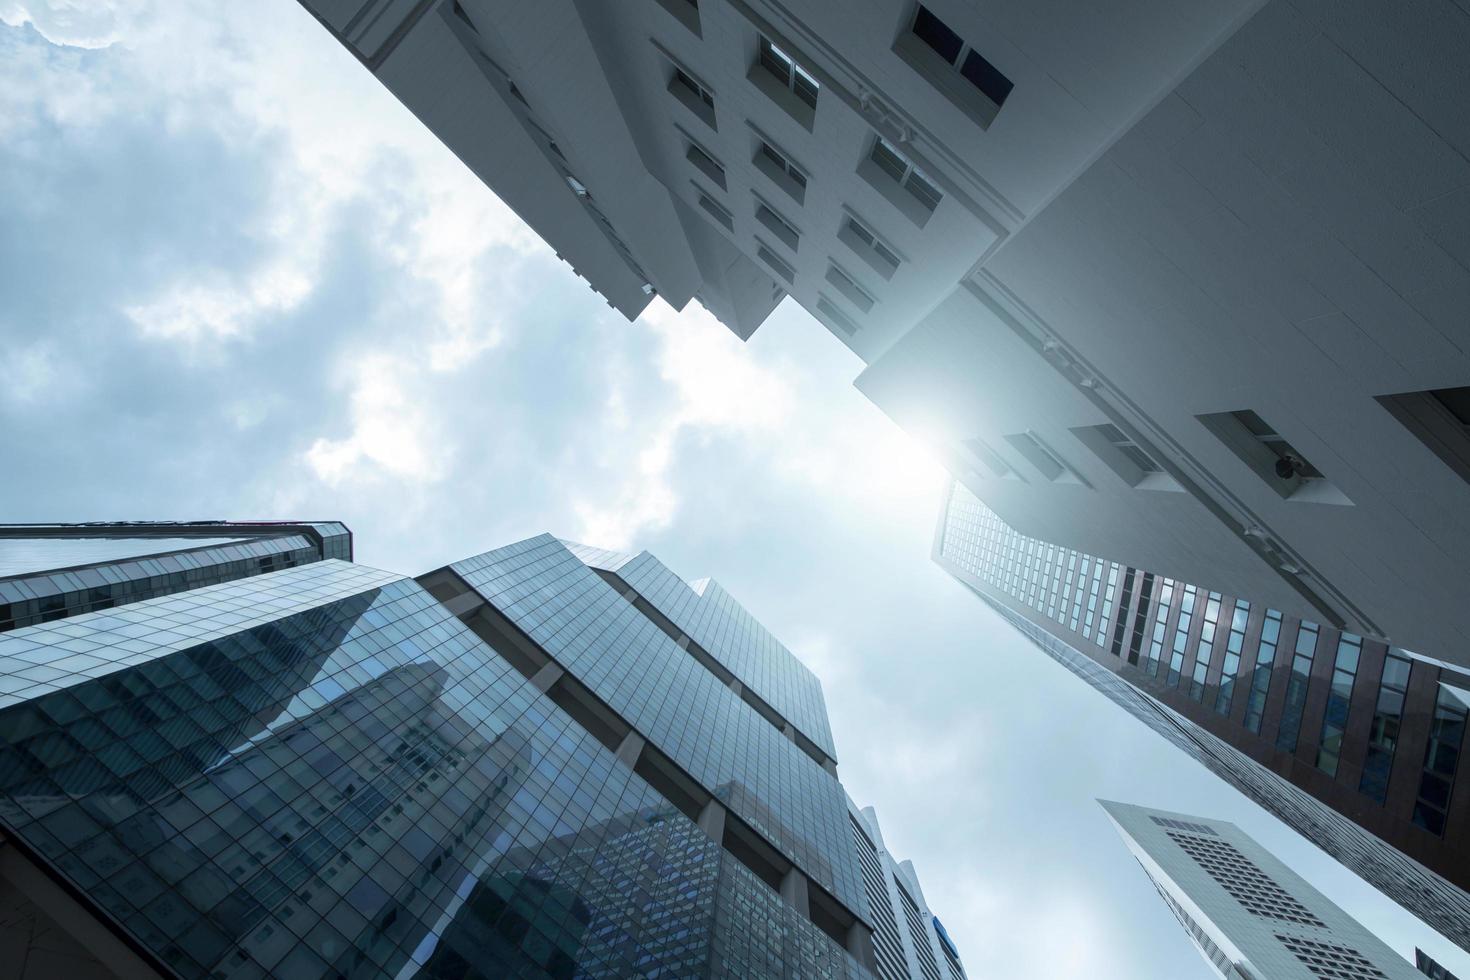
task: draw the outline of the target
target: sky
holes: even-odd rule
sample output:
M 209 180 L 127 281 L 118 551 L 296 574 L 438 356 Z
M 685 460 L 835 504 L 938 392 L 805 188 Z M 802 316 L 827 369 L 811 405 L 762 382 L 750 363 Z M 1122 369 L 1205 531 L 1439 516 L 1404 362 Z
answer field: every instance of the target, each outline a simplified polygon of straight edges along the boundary
M 679 313 L 657 301 L 636 324 L 623 321 L 291 0 L 225 4 L 0 0 L 0 520 L 342 519 L 354 530 L 357 561 L 410 575 L 544 531 L 614 550 L 650 550 L 685 578 L 715 577 L 823 679 L 844 784 L 859 803 L 875 805 L 891 852 L 915 860 L 927 900 L 956 940 L 972 979 L 1188 980 L 1212 975 L 1093 801 L 1099 796 L 1233 820 L 1408 957 L 1417 943 L 1463 974 L 1470 959 L 1044 656 L 928 560 L 945 474 L 851 385 L 862 364 L 789 299 L 745 344 L 693 304 Z

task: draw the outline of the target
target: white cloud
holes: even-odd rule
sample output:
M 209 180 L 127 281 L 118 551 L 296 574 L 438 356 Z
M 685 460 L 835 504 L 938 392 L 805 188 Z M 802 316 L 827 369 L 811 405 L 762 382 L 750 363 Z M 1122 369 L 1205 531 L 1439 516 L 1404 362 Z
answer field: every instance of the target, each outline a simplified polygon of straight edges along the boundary
M 352 432 L 341 439 L 318 438 L 305 453 L 305 461 L 317 477 L 333 487 L 375 482 L 387 476 L 401 483 L 416 485 L 433 483 L 443 478 L 451 463 L 452 449 L 446 442 L 443 428 L 411 397 L 402 363 L 387 354 L 365 356 L 350 370 Z
M 104 0 L 50 0 L 44 3 L 24 2 L 20 0 L 0 0 L 0 22 L 13 27 L 30 24 L 53 44 L 86 48 L 104 48 L 116 41 L 120 18 L 118 5 Z

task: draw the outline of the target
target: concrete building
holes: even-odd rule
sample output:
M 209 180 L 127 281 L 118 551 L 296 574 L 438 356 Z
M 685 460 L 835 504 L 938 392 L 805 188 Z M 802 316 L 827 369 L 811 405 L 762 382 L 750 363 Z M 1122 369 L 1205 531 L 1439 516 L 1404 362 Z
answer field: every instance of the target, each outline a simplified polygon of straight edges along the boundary
M 1103 7 L 1008 0 L 808 0 L 632 0 L 614 5 L 552 0 L 530 5 L 484 0 L 302 0 L 307 9 L 616 308 L 632 318 L 657 294 L 678 308 L 695 297 L 743 338 L 789 293 L 868 364 L 857 386 L 946 457 L 953 472 L 1019 532 L 1470 667 L 1470 583 L 1460 559 L 1470 544 L 1470 244 L 1462 233 L 1470 200 L 1470 124 L 1457 97 L 1470 70 L 1470 25 L 1453 0 L 1401 4 L 1135 0 Z
M 1470 707 L 1470 673 L 1258 604 L 1019 535 L 958 483 L 952 486 L 936 532 L 933 560 L 1036 643 L 1043 651 L 1453 941 L 1470 949 L 1470 768 L 1460 768 Z
M 878 980 L 967 980 L 958 949 L 939 919 L 928 910 L 912 861 L 897 862 L 885 848 L 874 808 L 860 808 L 849 798 L 849 817 L 873 917 L 873 940 Z
M 1415 963 L 1420 972 L 1432 980 L 1456 980 L 1458 979 L 1440 964 L 1421 949 L 1415 948 Z
M 621 555 L 540 536 L 411 578 L 350 563 L 351 537 L 342 525 L 81 525 L 0 537 L 5 585 L 49 578 L 67 599 L 0 637 L 0 943 L 21 980 L 183 977 L 621 977 L 639 975 L 961 978 L 958 954 L 925 904 L 912 868 L 888 860 L 871 816 L 857 812 L 843 789 L 819 681 L 716 582 L 685 583 L 649 554 Z M 81 588 L 203 569 L 201 580 L 155 582 L 163 591 L 80 602 Z M 901 972 L 888 957 L 892 934 L 900 936 Z M 242 565 L 238 547 L 263 548 Z
M 1232 823 L 1100 800 L 1127 845 L 1163 899 L 1215 972 L 1224 980 L 1413 980 L 1421 976 L 1414 967 Z

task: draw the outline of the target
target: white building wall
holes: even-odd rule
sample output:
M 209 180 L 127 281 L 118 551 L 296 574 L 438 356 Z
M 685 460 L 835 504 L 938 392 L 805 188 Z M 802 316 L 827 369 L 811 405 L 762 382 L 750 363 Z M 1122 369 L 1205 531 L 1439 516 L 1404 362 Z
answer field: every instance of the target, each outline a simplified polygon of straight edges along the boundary
M 1420 976 L 1410 961 L 1390 948 L 1232 823 L 1107 801 L 1100 801 L 1122 838 L 1154 883 L 1198 925 L 1222 955 L 1210 966 L 1229 980 L 1320 980 L 1327 978 L 1410 980 Z M 1187 838 L 1226 843 L 1254 867 L 1239 863 L 1226 867 L 1247 876 L 1258 871 L 1289 897 L 1289 902 L 1261 904 L 1266 908 L 1304 909 L 1315 925 L 1252 912 L 1170 835 L 1171 831 Z M 1335 966 L 1336 973 L 1315 966 L 1292 951 L 1291 943 Z M 1191 938 L 1209 960 L 1209 953 L 1196 937 Z M 1351 966 L 1359 956 L 1368 966 Z

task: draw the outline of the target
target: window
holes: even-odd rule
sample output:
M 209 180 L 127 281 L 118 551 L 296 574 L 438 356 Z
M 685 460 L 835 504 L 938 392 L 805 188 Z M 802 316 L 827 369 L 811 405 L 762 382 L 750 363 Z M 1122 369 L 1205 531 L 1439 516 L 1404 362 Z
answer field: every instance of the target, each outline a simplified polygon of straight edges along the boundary
M 799 203 L 803 203 L 808 180 L 807 175 L 784 154 L 764 139 L 759 139 L 759 148 L 753 161 L 758 169 L 782 190 Z
M 1275 934 L 1276 938 L 1303 963 L 1318 980 L 1388 980 L 1388 976 L 1355 950 L 1348 947 L 1293 935 Z
M 1167 579 L 1162 582 L 1147 659 L 1147 669 L 1150 676 L 1158 676 L 1167 622 L 1170 614 L 1175 583 Z
M 1367 751 L 1359 786 L 1359 791 L 1381 804 L 1385 802 L 1390 774 L 1404 709 L 1404 702 L 1412 667 L 1410 660 L 1389 652 L 1385 659 L 1373 718 L 1369 734 Z
M 794 270 L 784 261 L 778 257 L 763 243 L 757 240 L 757 256 L 769 267 L 788 283 L 792 283 L 794 279 Z
M 879 137 L 875 140 L 870 156 L 874 163 L 897 183 L 901 185 L 931 213 L 942 199 L 942 195 L 929 178 L 918 168 L 912 164 L 887 141 Z
M 1167 829 L 1166 835 L 1177 844 L 1212 878 L 1248 911 L 1257 916 L 1302 925 L 1327 928 L 1318 918 L 1234 846 L 1218 837 L 1206 837 Z
M 723 165 L 704 149 L 690 140 L 686 153 L 686 160 L 703 173 L 723 190 L 727 189 L 726 171 Z
M 1299 450 L 1251 409 L 1197 416 L 1225 446 L 1250 468 L 1274 491 L 1284 499 L 1299 502 L 1351 505 L 1352 501 L 1326 479 L 1321 471 Z
M 1127 484 L 1137 489 L 1177 491 L 1183 490 L 1176 481 L 1166 473 L 1161 465 L 1133 439 L 1111 422 L 1097 425 L 1070 429 L 1074 436 Z
M 720 204 L 701 191 L 698 195 L 698 202 L 701 208 L 709 214 L 728 231 L 734 232 L 733 217 L 729 211 Z
M 858 330 L 858 326 L 845 314 L 838 309 L 826 296 L 818 294 L 817 309 L 830 324 L 849 336 L 854 336 Z
M 964 444 L 974 457 L 991 471 L 994 476 L 1007 479 L 1022 480 L 1020 474 L 997 452 L 981 439 L 977 438 L 966 440 Z
M 1229 634 L 1219 687 L 1215 702 L 1215 709 L 1217 713 L 1228 716 L 1231 710 L 1235 683 L 1238 672 L 1250 610 L 1249 603 L 1237 599 L 1230 625 Z
M 825 277 L 827 281 L 836 287 L 850 302 L 864 313 L 870 312 L 874 304 L 874 298 L 864 289 L 846 272 L 834 264 L 829 263 L 828 269 Z
M 759 39 L 759 51 L 758 62 L 760 66 L 785 87 L 792 91 L 801 102 L 813 109 L 816 107 L 820 85 L 810 74 L 802 69 L 793 58 L 762 35 Z
M 1218 836 L 1213 828 L 1202 824 L 1154 815 L 1150 814 L 1150 820 L 1156 825 L 1208 836 Z
M 1276 740 L 1277 749 L 1287 752 L 1294 752 L 1297 746 L 1307 692 L 1318 636 L 1318 628 L 1315 624 L 1301 623 L 1298 630 L 1287 688 L 1284 709 Z
M 1211 663 L 1214 643 L 1222 601 L 1222 597 L 1217 593 L 1210 593 L 1208 597 L 1199 644 L 1192 672 L 1189 695 L 1195 702 L 1202 702 L 1209 667 Z
M 844 214 L 838 236 L 846 245 L 885 280 L 891 278 L 901 262 L 897 254 L 863 223 L 850 214 Z
M 1316 763 L 1318 768 L 1332 776 L 1336 775 L 1356 675 L 1361 655 L 1362 638 L 1353 634 L 1343 633 L 1340 637 L 1335 659 Z
M 1470 386 L 1465 386 L 1381 396 L 1375 399 L 1428 448 L 1463 479 L 1470 483 Z
M 1172 645 L 1170 661 L 1166 679 L 1169 686 L 1177 687 L 1180 681 L 1187 642 L 1198 592 L 1196 586 L 1185 584 L 1181 600 L 1180 609 Z
M 789 248 L 794 252 L 798 250 L 800 235 L 796 228 L 765 204 L 757 201 L 755 209 L 756 219 L 769 230 Z
M 893 46 L 895 53 L 982 129 L 989 127 L 1014 88 L 1012 81 L 980 53 L 949 24 L 942 20 L 927 6 L 919 4 L 906 30 L 900 32 Z
M 1009 435 L 1005 437 L 1046 479 L 1054 483 L 1083 484 L 1084 482 L 1070 466 L 1033 431 Z
M 1413 819 L 1414 823 L 1438 836 L 1444 835 L 1452 787 L 1457 769 L 1466 727 L 1466 699 L 1469 695 L 1441 683 L 1438 691 Z
M 1267 609 L 1257 650 L 1256 660 L 1251 679 L 1251 687 L 1248 697 L 1245 724 L 1250 731 L 1260 734 L 1264 710 L 1272 676 L 1282 622 L 1282 613 Z
M 714 97 L 711 91 L 680 66 L 674 64 L 668 88 L 669 92 L 712 129 L 717 129 Z

